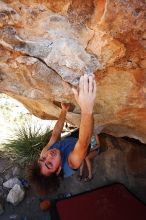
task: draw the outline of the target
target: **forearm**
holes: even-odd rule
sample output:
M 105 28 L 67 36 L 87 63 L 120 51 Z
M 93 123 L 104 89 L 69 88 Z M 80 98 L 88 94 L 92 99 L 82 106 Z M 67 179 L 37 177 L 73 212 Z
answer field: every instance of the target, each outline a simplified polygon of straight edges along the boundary
M 44 153 L 56 142 L 60 139 L 61 134 L 63 127 L 66 116 L 67 111 L 63 109 L 62 110 L 59 117 L 58 121 L 57 121 L 52 133 L 52 135 L 50 139 L 48 144 L 44 147 L 41 153 L 41 155 L 42 157 Z
M 66 111 L 62 109 L 58 120 L 56 123 L 52 133 L 52 136 L 56 136 L 56 138 L 59 138 L 61 134 L 64 124 L 66 116 L 67 111 Z
M 86 155 L 88 147 L 90 143 L 93 130 L 93 114 L 91 113 L 87 113 L 81 112 L 81 121 L 79 133 L 79 143 L 81 148 L 80 152 L 80 156 L 84 159 L 84 158 Z

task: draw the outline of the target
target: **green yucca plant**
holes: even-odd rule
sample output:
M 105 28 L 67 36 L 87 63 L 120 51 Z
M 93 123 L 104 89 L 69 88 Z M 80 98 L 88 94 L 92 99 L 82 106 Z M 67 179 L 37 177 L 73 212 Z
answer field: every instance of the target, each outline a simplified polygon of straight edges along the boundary
M 49 128 L 42 132 L 41 127 L 33 126 L 27 123 L 17 127 L 17 129 L 15 129 L 13 136 L 6 140 L 6 141 L 3 145 L 3 147 L 10 150 L 15 153 L 16 153 L 17 156 L 22 158 L 23 157 L 25 162 L 29 163 L 30 162 L 36 158 L 37 158 L 43 148 L 48 142 L 50 138 L 52 132 Z

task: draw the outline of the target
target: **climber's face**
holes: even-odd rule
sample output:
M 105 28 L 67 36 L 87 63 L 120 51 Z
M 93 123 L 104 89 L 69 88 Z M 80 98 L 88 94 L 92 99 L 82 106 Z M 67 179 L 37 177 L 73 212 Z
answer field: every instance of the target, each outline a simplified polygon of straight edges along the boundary
M 59 149 L 53 148 L 55 149 L 51 149 L 42 154 L 38 161 L 39 165 L 40 163 L 41 169 L 41 173 L 46 176 L 50 176 L 49 175 L 56 172 L 58 175 L 61 170 L 61 154 Z

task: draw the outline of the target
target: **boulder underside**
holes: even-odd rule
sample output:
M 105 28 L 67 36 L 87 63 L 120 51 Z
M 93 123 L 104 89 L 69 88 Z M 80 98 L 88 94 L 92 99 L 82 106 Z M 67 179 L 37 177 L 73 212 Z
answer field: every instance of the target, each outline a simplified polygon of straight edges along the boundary
M 98 133 L 102 132 L 116 136 L 129 136 L 140 140 L 141 142 L 146 143 L 146 54 L 146 19 L 145 15 L 146 9 L 146 4 L 144 0 L 129 0 L 125 1 L 117 0 L 100 0 L 96 1 L 90 0 L 73 0 L 43 1 L 35 0 L 31 1 L 19 0 L 14 1 L 10 0 L 0 1 L 0 92 L 5 93 L 21 102 L 33 114 L 43 119 L 57 119 L 60 112 L 60 102 L 66 102 L 71 103 L 71 109 L 67 116 L 67 121 L 76 126 L 80 125 L 80 108 L 76 103 L 71 88 L 73 86 L 77 86 L 80 76 L 85 73 L 89 74 L 94 73 L 97 85 L 97 95 L 94 108 L 95 128 Z

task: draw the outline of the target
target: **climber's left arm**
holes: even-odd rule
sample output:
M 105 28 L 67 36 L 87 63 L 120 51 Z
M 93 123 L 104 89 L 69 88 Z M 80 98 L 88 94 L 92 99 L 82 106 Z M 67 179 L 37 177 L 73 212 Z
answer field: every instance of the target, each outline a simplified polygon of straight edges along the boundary
M 85 74 L 84 75 L 80 77 L 79 86 L 79 90 L 73 88 L 73 93 L 74 91 L 75 98 L 81 109 L 81 120 L 79 132 L 79 138 L 73 150 L 69 155 L 68 160 L 68 162 L 71 168 L 75 169 L 79 168 L 83 160 L 85 159 L 93 130 L 93 110 L 96 94 L 96 83 L 93 75 L 89 75 Z

